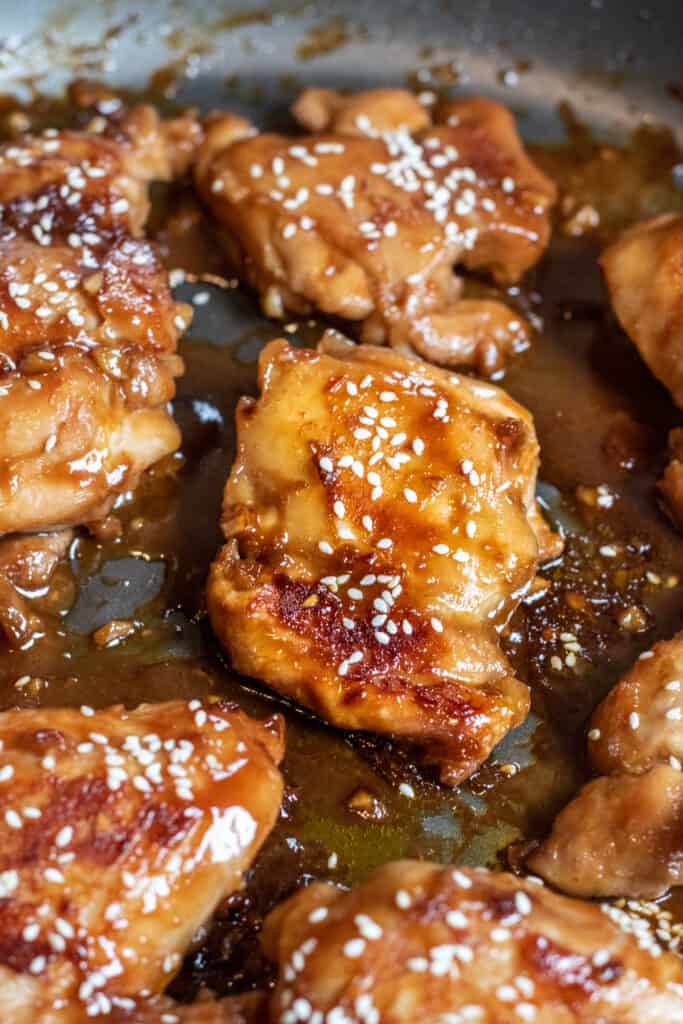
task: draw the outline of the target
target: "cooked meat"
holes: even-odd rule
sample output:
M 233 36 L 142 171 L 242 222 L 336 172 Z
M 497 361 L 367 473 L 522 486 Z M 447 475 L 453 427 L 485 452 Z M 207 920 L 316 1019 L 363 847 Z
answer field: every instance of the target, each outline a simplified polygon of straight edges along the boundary
M 127 712 L 118 707 L 100 711 L 67 709 L 14 710 L 0 713 L 0 893 L 2 932 L 0 939 L 0 1018 L 13 1024 L 31 1024 L 36 1020 L 73 1024 L 127 1005 L 131 998 L 158 994 L 173 976 L 194 933 L 224 897 L 236 889 L 277 817 L 283 785 L 276 766 L 282 754 L 282 724 L 278 718 L 261 725 L 226 703 L 172 701 Z
M 658 763 L 669 762 L 679 771 L 683 757 L 683 632 L 679 632 L 672 640 L 658 643 L 650 650 L 641 655 L 627 674 L 610 692 L 594 714 L 590 724 L 590 756 L 595 769 L 602 774 L 643 772 Z
M 683 775 L 681 769 L 683 749 L 683 631 L 670 641 L 659 643 L 637 660 L 633 668 L 613 689 L 594 714 L 588 734 L 593 765 L 604 776 L 586 785 L 558 816 L 548 839 L 527 858 L 530 869 L 571 895 L 608 897 L 619 896 L 655 898 L 683 881 Z
M 626 231 L 602 253 L 601 262 L 616 315 L 651 371 L 669 390 L 677 405 L 683 409 L 683 215 L 669 214 L 643 222 Z M 671 461 L 658 485 L 668 512 L 675 525 L 683 529 L 683 474 L 681 468 L 683 429 L 670 432 Z
M 190 320 L 189 308 L 172 302 L 164 272 L 151 245 L 139 238 L 148 210 L 147 186 L 151 178 L 167 178 L 185 165 L 196 138 L 197 127 L 189 118 L 164 124 L 150 108 L 141 107 L 104 126 L 103 132 L 50 131 L 0 147 L 0 478 L 0 534 L 51 529 L 79 523 L 105 515 L 117 494 L 132 488 L 143 469 L 178 447 L 179 433 L 166 408 L 183 363 L 175 353 L 177 338 Z
M 229 257 L 238 272 L 259 292 L 266 314 L 277 317 L 318 311 L 356 324 L 361 341 L 390 344 L 405 353 L 414 352 L 448 366 L 471 364 L 486 373 L 500 367 L 507 353 L 528 345 L 528 327 L 517 314 L 496 301 L 461 300 L 462 283 L 453 273 L 454 264 L 489 273 L 499 283 L 515 282 L 540 256 L 550 236 L 549 210 L 555 199 L 555 187 L 527 157 L 507 109 L 483 98 L 442 103 L 432 118 L 411 94 L 398 90 L 375 90 L 346 98 L 326 90 L 305 91 L 294 107 L 295 116 L 314 134 L 294 137 L 257 133 L 253 126 L 232 114 L 211 118 L 195 169 L 199 191 L 224 230 L 223 236 Z
M 337 343 L 338 358 L 323 351 L 304 351 L 274 340 L 263 351 L 259 367 L 261 398 L 242 400 L 237 412 L 238 452 L 224 495 L 222 526 L 227 543 L 211 569 L 207 598 L 212 624 L 238 671 L 259 678 L 339 727 L 385 733 L 420 745 L 429 761 L 438 763 L 442 780 L 453 785 L 469 775 L 528 710 L 528 692 L 503 655 L 496 635 L 533 581 L 539 559 L 557 551 L 558 541 L 540 517 L 534 495 L 539 450 L 530 414 L 501 391 L 379 348 Z
M 638 775 L 603 776 L 585 785 L 555 820 L 550 836 L 528 860 L 530 869 L 548 880 L 557 888 L 574 896 L 607 898 L 627 895 L 655 899 L 683 881 L 683 773 L 667 765 L 660 764 Z
M 299 1020 L 379 1024 L 412 1024 L 417 1020 L 430 1024 L 516 1024 L 526 1021 L 542 1024 L 675 1024 L 683 1022 L 683 965 L 678 958 L 655 947 L 641 949 L 633 935 L 621 930 L 599 907 L 562 897 L 507 874 L 461 870 L 425 863 L 407 862 L 386 865 L 349 893 L 320 883 L 305 889 L 275 910 L 267 921 L 262 938 L 267 953 L 279 966 L 279 978 L 271 1000 L 269 1020 L 292 1024 Z
M 683 408 L 683 215 L 664 215 L 637 225 L 626 231 L 602 253 L 601 262 L 616 315 L 653 374 L 667 387 L 678 406 Z
M 668 440 L 669 446 L 670 461 L 657 485 L 659 492 L 663 498 L 664 506 L 674 524 L 679 530 L 683 530 L 683 428 L 677 428 L 670 431 Z

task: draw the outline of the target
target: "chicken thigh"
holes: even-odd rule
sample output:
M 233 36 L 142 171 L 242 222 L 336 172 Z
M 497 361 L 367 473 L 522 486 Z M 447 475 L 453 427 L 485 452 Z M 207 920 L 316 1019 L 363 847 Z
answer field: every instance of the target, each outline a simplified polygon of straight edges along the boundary
M 671 214 L 646 221 L 628 230 L 603 252 L 601 262 L 616 315 L 651 371 L 668 389 L 677 405 L 683 409 L 683 216 Z M 671 461 L 658 485 L 666 509 L 679 529 L 683 528 L 683 470 L 681 462 L 683 432 L 679 429 L 672 430 L 669 437 Z
M 338 1024 L 482 1024 L 678 1024 L 683 1020 L 683 963 L 654 945 L 641 949 L 633 935 L 624 933 L 599 907 L 561 897 L 540 886 L 482 869 L 471 871 L 418 862 L 398 862 L 381 868 L 349 893 L 321 883 L 308 887 L 277 908 L 266 922 L 263 935 L 265 951 L 278 964 L 279 976 L 270 1004 L 269 1021 L 292 1024 L 298 1021 Z
M 440 104 L 432 118 L 412 94 L 399 90 L 374 90 L 346 98 L 327 90 L 309 90 L 295 103 L 294 114 L 313 134 L 296 137 L 256 133 L 254 126 L 233 115 L 216 115 L 207 123 L 207 137 L 199 152 L 195 173 L 199 191 L 222 228 L 227 252 L 237 271 L 259 292 L 265 312 L 274 317 L 318 311 L 356 324 L 361 341 L 383 343 L 448 366 L 471 364 L 484 374 L 499 368 L 506 355 L 528 345 L 528 327 L 518 315 L 497 301 L 462 299 L 462 283 L 453 273 L 454 264 L 489 273 L 498 283 L 514 283 L 541 255 L 550 235 L 549 210 L 555 199 L 555 186 L 527 157 L 508 110 L 481 97 Z
M 283 784 L 277 767 L 283 748 L 281 720 L 258 724 L 229 704 L 197 701 L 147 705 L 129 712 L 117 707 L 95 712 L 91 708 L 18 710 L 0 713 L 0 904 L 2 920 L 0 939 L 0 1019 L 15 1024 L 73 1024 L 132 1005 L 134 999 L 159 993 L 174 975 L 195 932 L 222 899 L 239 887 L 243 876 L 277 817 Z
M 683 215 L 670 214 L 640 223 L 627 230 L 602 253 L 601 263 L 616 316 L 653 374 L 667 387 L 677 405 L 683 409 Z
M 130 489 L 144 469 L 177 447 L 180 435 L 166 407 L 183 364 L 175 352 L 177 340 L 191 318 L 189 308 L 172 302 L 166 276 L 152 246 L 139 237 L 149 209 L 148 184 L 152 178 L 167 178 L 185 166 L 197 138 L 197 126 L 190 118 L 164 124 L 150 108 L 141 107 L 108 124 L 101 133 L 50 130 L 37 137 L 28 136 L 0 148 L 0 526 L 0 535 L 58 528 L 92 520 L 106 514 L 117 494 Z
M 534 497 L 539 448 L 530 414 L 501 391 L 379 348 L 328 341 L 320 351 L 298 350 L 281 341 L 270 342 L 260 357 L 260 399 L 243 399 L 237 411 L 238 451 L 224 495 L 222 528 L 227 542 L 213 565 L 208 585 L 208 604 L 212 625 L 238 671 L 258 678 L 341 728 L 374 731 L 414 742 L 439 769 L 442 780 L 453 786 L 469 775 L 528 710 L 528 688 L 516 678 L 499 645 L 497 634 L 532 583 L 539 560 L 557 552 L 559 541 L 541 519 Z
M 585 785 L 556 819 L 550 836 L 528 859 L 529 868 L 571 895 L 607 897 L 616 896 L 656 898 L 683 881 L 683 633 L 679 633 L 673 640 L 657 644 L 640 658 L 594 713 L 588 735 L 591 761 L 603 776 Z

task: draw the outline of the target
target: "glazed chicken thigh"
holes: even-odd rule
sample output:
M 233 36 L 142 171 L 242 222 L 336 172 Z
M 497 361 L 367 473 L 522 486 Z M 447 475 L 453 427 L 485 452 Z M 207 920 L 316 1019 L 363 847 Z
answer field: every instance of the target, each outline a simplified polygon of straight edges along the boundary
M 227 252 L 237 271 L 259 292 L 265 312 L 274 317 L 319 311 L 357 325 L 360 341 L 388 344 L 450 367 L 467 363 L 488 374 L 503 364 L 506 354 L 528 345 L 528 327 L 520 317 L 500 302 L 462 298 L 462 283 L 453 273 L 454 264 L 490 274 L 498 283 L 513 283 L 538 260 L 550 236 L 549 210 L 555 199 L 555 187 L 526 155 L 508 110 L 484 98 L 444 102 L 432 117 L 412 94 L 399 90 L 375 90 L 344 98 L 327 90 L 309 90 L 295 103 L 294 114 L 312 134 L 295 137 L 256 133 L 254 126 L 233 115 L 216 115 L 207 123 L 207 137 L 200 150 L 195 171 L 199 191 L 220 225 Z
M 652 372 L 668 389 L 677 405 L 683 409 L 683 216 L 670 214 L 640 223 L 627 230 L 602 253 L 601 262 L 613 306 L 618 319 Z
M 129 713 L 118 707 L 95 712 L 91 708 L 18 710 L 0 713 L 0 1019 L 12 1024 L 79 1024 L 92 1017 L 135 1006 L 135 999 L 159 993 L 174 975 L 194 934 L 220 901 L 236 889 L 277 817 L 283 785 L 277 767 L 283 748 L 281 720 L 257 723 L 229 704 L 197 701 L 143 706 Z
M 683 216 L 671 214 L 643 222 L 628 230 L 603 252 L 601 261 L 613 306 L 617 317 L 651 371 L 668 389 L 679 408 L 683 409 Z M 669 438 L 671 460 L 658 486 L 667 511 L 679 529 L 683 529 L 683 431 L 679 428 L 671 431 Z
M 399 862 L 382 867 L 349 893 L 321 883 L 308 887 L 277 908 L 266 922 L 262 939 L 267 953 L 278 964 L 279 974 L 267 1019 L 274 1024 L 326 1021 L 344 1024 L 486 1024 L 677 1024 L 683 1021 L 683 966 L 678 958 L 653 947 L 640 949 L 634 937 L 620 930 L 600 908 L 558 896 L 540 886 L 482 869 L 472 871 L 416 862 Z
M 168 178 L 185 166 L 196 140 L 197 126 L 190 118 L 164 124 L 150 108 L 136 108 L 99 132 L 50 131 L 0 147 L 0 534 L 60 528 L 104 516 L 118 494 L 131 488 L 143 470 L 179 445 L 179 433 L 166 407 L 183 364 L 175 352 L 177 340 L 191 318 L 189 309 L 172 301 L 165 274 L 152 246 L 139 237 L 148 211 L 148 182 L 154 178 Z
M 442 781 L 454 785 L 471 773 L 528 710 L 528 691 L 502 654 L 496 634 L 532 584 L 539 560 L 557 552 L 559 542 L 540 517 L 534 493 L 539 451 L 530 415 L 503 392 L 386 350 L 327 339 L 321 351 L 296 350 L 282 341 L 271 342 L 262 353 L 259 367 L 261 398 L 242 400 L 237 412 L 238 452 L 224 495 L 222 526 L 227 542 L 209 573 L 208 604 L 212 624 L 238 671 L 259 678 L 339 727 L 385 733 L 417 744 L 439 768 Z
M 588 736 L 592 763 L 603 776 L 587 784 L 557 817 L 550 836 L 528 859 L 529 868 L 571 895 L 608 897 L 621 896 L 656 898 L 683 880 L 683 633 L 679 633 L 673 640 L 660 643 L 640 657 L 633 668 L 610 693 L 593 715 Z

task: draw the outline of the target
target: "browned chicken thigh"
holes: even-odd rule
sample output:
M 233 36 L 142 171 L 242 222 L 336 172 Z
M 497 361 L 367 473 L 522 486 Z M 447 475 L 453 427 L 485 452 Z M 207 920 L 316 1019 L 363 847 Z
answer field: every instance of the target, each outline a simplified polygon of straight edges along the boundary
M 640 223 L 627 230 L 602 253 L 601 262 L 616 315 L 652 372 L 668 389 L 677 405 L 683 409 L 683 215 L 670 214 Z
M 73 1024 L 134 1006 L 134 1001 L 160 992 L 177 971 L 183 954 L 196 931 L 223 898 L 239 887 L 243 876 L 277 817 L 283 787 L 277 765 L 282 753 L 282 721 L 257 723 L 229 704 L 195 701 L 142 706 L 136 710 L 48 709 L 8 711 L 0 714 L 0 1019 L 12 1024 Z
M 576 896 L 606 896 L 658 897 L 683 879 L 683 632 L 672 640 L 658 644 L 644 654 L 594 713 L 588 735 L 591 760 L 603 777 L 587 784 L 558 816 L 549 837 L 528 859 L 529 867 L 559 888 Z
M 213 627 L 240 672 L 259 678 L 339 727 L 385 733 L 420 745 L 427 759 L 439 765 L 442 781 L 454 785 L 471 773 L 528 710 L 528 688 L 516 678 L 499 645 L 497 633 L 531 585 L 539 560 L 557 551 L 559 541 L 542 521 L 534 498 L 539 449 L 530 414 L 501 391 L 382 349 L 326 340 L 335 352 L 298 350 L 281 341 L 270 342 L 260 357 L 260 399 L 243 399 L 237 413 L 238 451 L 224 494 L 222 526 L 227 543 L 211 569 L 207 600 Z
M 515 282 L 539 258 L 550 236 L 549 210 L 555 199 L 555 187 L 526 155 L 508 110 L 486 99 L 457 100 L 440 105 L 432 117 L 412 94 L 399 90 L 376 90 L 346 98 L 327 90 L 309 90 L 294 105 L 294 114 L 313 134 L 296 137 L 256 133 L 255 127 L 232 114 L 212 117 L 195 167 L 199 191 L 219 222 L 229 257 L 239 273 L 259 292 L 265 312 L 274 317 L 318 311 L 357 324 L 360 341 L 388 344 L 448 366 L 469 364 L 486 374 L 500 367 L 507 353 L 527 346 L 528 328 L 521 318 L 498 301 L 462 299 L 462 283 L 453 273 L 454 264 L 489 273 L 499 283 Z
M 266 951 L 279 967 L 278 980 L 270 1002 L 269 1022 L 281 1024 L 415 1024 L 524 1024 L 679 1024 L 683 1019 L 683 965 L 678 958 L 655 947 L 641 948 L 632 934 L 624 933 L 601 908 L 555 895 L 542 886 L 481 869 L 473 871 L 416 862 L 398 862 L 381 868 L 349 893 L 321 883 L 308 887 L 277 908 L 266 922 L 263 938 Z
M 117 494 L 132 487 L 143 470 L 179 445 L 179 433 L 166 408 L 183 363 L 175 353 L 177 340 L 190 319 L 189 308 L 172 302 L 165 274 L 151 245 L 138 237 L 148 213 L 147 184 L 154 177 L 168 178 L 185 164 L 196 137 L 196 126 L 190 118 L 166 124 L 148 107 L 134 109 L 101 132 L 50 131 L 0 147 L 0 534 L 56 528 L 92 520 L 106 513 Z
M 626 231 L 603 252 L 601 261 L 615 313 L 651 371 L 668 389 L 677 405 L 683 409 L 683 216 L 671 214 L 646 221 Z M 683 432 L 680 428 L 671 431 L 669 438 L 671 461 L 658 485 L 666 509 L 679 529 L 683 529 L 683 467 L 681 461 Z
M 163 122 L 151 108 L 139 107 L 107 120 L 98 117 L 86 131 L 48 131 L 0 147 L 0 629 L 14 646 L 36 634 L 37 624 L 17 590 L 32 541 L 22 538 L 20 562 L 11 565 L 17 535 L 57 530 L 58 546 L 66 535 L 63 528 L 105 517 L 118 495 L 132 489 L 145 469 L 177 448 L 181 436 L 167 408 L 183 365 L 176 351 L 177 339 L 190 321 L 190 308 L 172 301 L 165 273 L 152 246 L 139 237 L 149 211 L 148 184 L 154 178 L 167 179 L 185 170 L 198 142 L 199 125 L 189 116 Z M 54 553 L 55 545 L 41 536 L 35 540 L 33 561 L 47 579 L 46 543 Z

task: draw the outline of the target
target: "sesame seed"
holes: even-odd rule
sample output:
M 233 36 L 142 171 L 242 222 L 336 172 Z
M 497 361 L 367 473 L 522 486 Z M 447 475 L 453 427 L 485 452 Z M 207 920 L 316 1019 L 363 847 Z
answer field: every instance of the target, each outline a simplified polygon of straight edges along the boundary
M 437 617 L 432 617 L 430 621 L 431 621 L 431 625 L 434 630 L 439 633 L 443 633 L 443 625 L 440 619 L 436 618 Z
M 414 504 L 418 502 L 418 497 L 416 493 L 413 489 L 409 488 L 405 488 L 403 492 L 405 498 L 409 503 Z
M 331 545 L 326 541 L 320 541 L 318 545 L 319 550 L 323 553 L 329 555 L 333 554 L 333 549 Z
M 628 718 L 630 728 L 635 731 L 639 728 L 640 722 L 640 717 L 638 713 L 634 711 L 629 714 L 629 720 Z
M 345 943 L 343 947 L 343 953 L 347 958 L 356 959 L 362 955 L 366 947 L 366 942 L 362 939 L 354 939 Z
M 70 826 L 65 826 L 56 834 L 55 842 L 58 847 L 63 847 L 68 845 L 73 836 L 73 828 Z
M 413 786 L 406 782 L 402 782 L 399 786 L 399 790 L 400 794 L 410 799 L 414 799 L 416 794 Z

